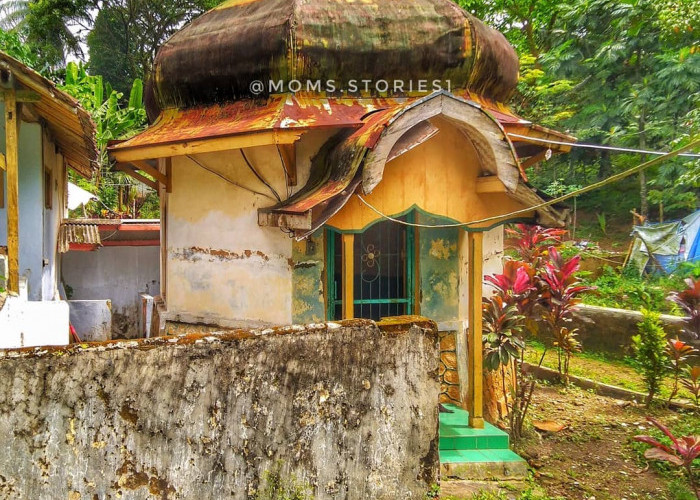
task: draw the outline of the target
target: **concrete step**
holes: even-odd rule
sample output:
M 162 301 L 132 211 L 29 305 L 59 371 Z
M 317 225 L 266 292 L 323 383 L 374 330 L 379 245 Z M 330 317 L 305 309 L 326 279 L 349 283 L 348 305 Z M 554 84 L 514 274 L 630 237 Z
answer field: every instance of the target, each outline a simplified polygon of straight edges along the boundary
M 443 480 L 450 478 L 465 480 L 506 480 L 525 479 L 527 475 L 527 463 L 510 449 L 491 449 L 489 450 L 445 450 L 440 452 L 441 466 L 441 476 Z

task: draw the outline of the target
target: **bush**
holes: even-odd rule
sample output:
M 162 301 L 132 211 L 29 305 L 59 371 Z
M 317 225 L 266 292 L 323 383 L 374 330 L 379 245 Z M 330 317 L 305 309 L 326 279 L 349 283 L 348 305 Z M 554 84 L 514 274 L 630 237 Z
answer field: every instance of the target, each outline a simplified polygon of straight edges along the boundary
M 633 345 L 635 351 L 636 365 L 642 376 L 648 392 L 646 401 L 647 407 L 658 392 L 660 384 L 668 368 L 668 357 L 666 353 L 666 335 L 660 322 L 660 314 L 642 308 L 643 319 L 638 325 L 639 334 L 632 337 Z
M 632 310 L 639 310 L 643 308 L 665 314 L 682 315 L 680 308 L 675 304 L 665 299 L 670 292 L 684 288 L 682 274 L 664 275 L 655 275 L 640 277 L 635 270 L 626 267 L 621 273 L 609 266 L 605 266 L 603 274 L 596 279 L 585 283 L 596 286 L 597 290 L 583 295 L 583 302 L 590 305 L 594 305 Z

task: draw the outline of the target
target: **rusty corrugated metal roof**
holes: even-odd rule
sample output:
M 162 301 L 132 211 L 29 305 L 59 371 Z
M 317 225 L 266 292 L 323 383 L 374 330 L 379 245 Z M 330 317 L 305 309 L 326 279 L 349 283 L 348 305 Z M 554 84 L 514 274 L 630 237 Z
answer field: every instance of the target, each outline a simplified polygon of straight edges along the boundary
M 155 241 L 159 239 L 160 233 L 160 220 L 156 219 L 64 219 L 61 224 L 59 235 L 59 252 L 64 253 L 72 249 L 70 244 L 83 246 L 82 250 L 95 250 L 99 247 L 109 245 L 114 242 L 123 242 L 127 245 L 145 241 Z M 83 248 L 91 245 L 95 248 Z
M 97 169 L 97 162 L 98 156 L 95 135 L 96 128 L 90 116 L 73 97 L 58 89 L 55 84 L 20 62 L 0 51 L 0 67 L 10 71 L 20 85 L 40 95 L 40 100 L 32 104 L 38 115 L 44 119 L 68 165 L 85 177 L 90 178 Z
M 71 244 L 92 245 L 96 247 L 102 245 L 98 224 L 81 220 L 64 220 L 60 227 L 58 241 L 58 249 L 59 253 L 65 253 L 69 251 Z
M 328 98 L 299 94 L 275 95 L 266 100 L 243 100 L 220 105 L 192 108 L 183 110 L 171 109 L 162 112 L 154 124 L 142 133 L 110 147 L 110 151 L 122 151 L 138 148 L 233 136 L 249 133 L 279 130 L 308 130 L 322 128 L 365 128 L 369 122 L 362 119 L 371 113 L 384 110 L 398 110 L 425 97 L 385 98 Z M 506 130 L 514 126 L 520 131 L 535 127 L 563 140 L 570 140 L 571 136 L 536 126 L 512 113 L 506 106 L 473 94 L 467 91 L 454 94 L 476 103 L 495 118 Z

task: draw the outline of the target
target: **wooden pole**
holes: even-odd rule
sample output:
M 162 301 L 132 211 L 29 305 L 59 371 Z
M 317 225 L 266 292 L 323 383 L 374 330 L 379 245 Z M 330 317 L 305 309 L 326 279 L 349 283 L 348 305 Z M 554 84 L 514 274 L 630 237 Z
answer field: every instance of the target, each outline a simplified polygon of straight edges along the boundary
M 7 191 L 7 236 L 8 258 L 8 290 L 15 293 L 19 293 L 19 219 L 18 208 L 19 198 L 18 175 L 18 108 L 14 89 L 9 89 L 4 92 L 6 143 Z
M 343 288 L 343 319 L 352 319 L 354 316 L 354 234 L 342 234 L 342 266 Z
M 468 388 L 468 398 L 469 426 L 475 428 L 484 428 L 483 409 L 483 355 L 482 332 L 482 306 L 483 256 L 483 232 L 469 232 L 467 236 L 469 257 L 468 261 L 469 271 L 468 276 L 469 286 L 468 309 L 468 363 L 469 367 Z

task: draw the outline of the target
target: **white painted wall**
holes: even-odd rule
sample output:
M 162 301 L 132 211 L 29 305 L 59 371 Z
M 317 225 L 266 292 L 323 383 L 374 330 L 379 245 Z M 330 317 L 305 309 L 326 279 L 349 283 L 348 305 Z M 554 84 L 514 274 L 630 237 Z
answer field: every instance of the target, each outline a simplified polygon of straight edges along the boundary
M 50 138 L 42 133 L 42 127 L 37 123 L 22 122 L 20 127 L 19 144 L 19 229 L 20 251 L 19 259 L 20 275 L 27 280 L 29 301 L 56 299 L 57 272 L 56 247 L 59 224 L 65 213 L 65 192 L 66 180 L 62 157 L 56 154 L 54 145 Z M 47 211 L 44 207 L 44 167 L 52 173 L 52 209 Z M 7 209 L 3 206 L 0 210 L 0 245 L 7 246 Z M 5 153 L 5 138 L 4 121 L 0 120 L 0 150 Z M 2 185 L 6 188 L 6 172 L 0 171 L 4 181 Z M 4 107 L 0 102 L 0 116 L 4 116 Z M 3 199 L 8 200 L 5 191 Z M 42 265 L 45 258 L 48 265 Z
M 123 247 L 103 247 L 96 251 L 88 252 L 71 251 L 63 255 L 61 268 L 63 283 L 72 288 L 71 300 L 111 300 L 112 308 L 112 338 L 134 338 L 139 336 L 138 328 L 141 311 L 141 301 L 140 294 L 158 295 L 160 286 L 159 265 L 160 246 L 125 246 Z
M 27 301 L 15 296 L 8 296 L 0 312 L 0 348 L 14 348 L 50 345 L 63 345 L 69 343 L 69 310 L 68 303 L 64 301 L 53 301 L 49 302 Z

